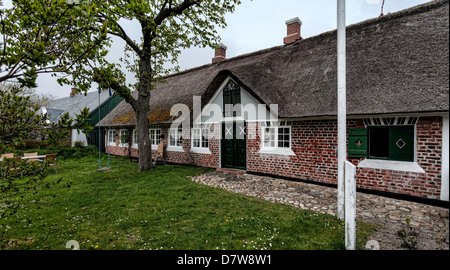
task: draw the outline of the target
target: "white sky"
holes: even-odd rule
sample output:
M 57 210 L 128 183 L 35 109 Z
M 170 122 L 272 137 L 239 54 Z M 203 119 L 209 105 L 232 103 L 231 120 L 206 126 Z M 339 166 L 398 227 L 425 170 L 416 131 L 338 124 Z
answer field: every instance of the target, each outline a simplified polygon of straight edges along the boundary
M 235 13 L 226 15 L 227 28 L 218 30 L 222 43 L 228 47 L 227 58 L 253 52 L 259 50 L 281 45 L 286 34 L 286 28 L 285 21 L 298 16 L 303 24 L 301 30 L 302 37 L 306 38 L 336 29 L 336 18 L 337 0 L 331 0 L 242 0 L 242 4 L 237 7 Z M 381 12 L 381 4 L 384 0 L 346 0 L 346 19 L 347 25 L 378 17 Z M 215 51 L 210 48 L 192 48 L 184 51 L 179 58 L 180 71 L 210 63 Z M 56 78 L 43 74 L 38 77 L 36 93 L 48 93 L 58 98 L 69 96 L 71 85 L 61 86 L 56 82 Z M 384 13 L 394 12 L 428 2 L 430 0 L 385 0 Z M 123 41 L 115 39 L 109 55 L 110 59 L 117 59 L 123 55 Z M 123 25 L 133 38 L 138 40 L 140 31 L 139 24 L 124 20 Z M 11 7 L 11 0 L 3 0 L 5 7 Z M 134 76 L 129 73 L 128 79 L 134 80 Z M 97 87 L 93 84 L 93 90 Z

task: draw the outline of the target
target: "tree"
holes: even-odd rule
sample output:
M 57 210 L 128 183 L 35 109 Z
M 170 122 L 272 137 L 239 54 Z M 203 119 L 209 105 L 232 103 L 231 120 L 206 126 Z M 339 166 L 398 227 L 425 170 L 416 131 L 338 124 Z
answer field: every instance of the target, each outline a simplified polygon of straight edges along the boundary
M 139 170 L 146 170 L 152 167 L 151 156 L 151 144 L 149 138 L 149 103 L 151 95 L 151 90 L 155 88 L 155 83 L 164 81 L 164 76 L 178 70 L 176 63 L 182 49 L 193 46 L 212 47 L 217 47 L 219 40 L 215 27 L 226 27 L 224 16 L 227 12 L 234 12 L 236 5 L 240 4 L 240 0 L 113 0 L 107 1 L 97 0 L 80 1 L 81 7 L 87 3 L 95 7 L 94 19 L 89 18 L 90 30 L 94 32 L 106 30 L 108 37 L 116 36 L 126 42 L 125 50 L 127 54 L 131 52 L 137 56 L 134 61 L 129 57 L 122 58 L 121 62 L 127 69 L 136 73 L 137 83 L 133 84 L 126 84 L 125 76 L 119 65 L 108 63 L 101 58 L 101 61 L 85 63 L 80 62 L 70 71 L 73 78 L 64 78 L 61 82 L 74 85 L 81 89 L 88 89 L 91 82 L 96 82 L 103 88 L 111 88 L 131 105 L 136 114 L 136 120 L 139 157 Z M 142 36 L 140 41 L 133 40 L 122 25 L 124 20 L 135 20 L 139 23 Z M 168 68 L 163 65 L 167 62 L 175 64 L 175 68 Z M 134 88 L 137 92 L 132 95 Z
M 72 128 L 80 130 L 86 133 L 93 128 L 87 124 L 86 120 L 90 111 L 86 108 L 80 111 L 80 114 L 75 115 L 75 119 L 71 119 L 68 113 L 63 114 L 57 123 L 48 123 L 48 118 L 46 114 L 39 113 L 39 107 L 30 103 L 30 96 L 23 95 L 23 90 L 17 84 L 4 86 L 0 87 L 0 153 L 9 152 L 13 151 L 16 147 L 22 145 L 25 139 L 30 134 L 41 134 L 48 138 L 49 145 L 57 145 L 59 141 L 67 136 Z
M 48 119 L 46 114 L 40 114 L 38 111 L 39 107 L 35 105 L 30 104 L 30 96 L 24 95 L 23 90 L 17 85 L 6 85 L 2 84 L 0 87 L 0 153 L 14 152 L 15 148 L 23 143 L 24 139 L 32 133 L 45 134 L 48 138 L 49 143 L 55 145 L 70 132 L 71 128 L 76 128 L 81 129 L 86 132 L 92 128 L 85 121 L 90 111 L 85 109 L 77 116 L 75 120 L 69 118 L 68 113 L 64 114 L 57 123 L 47 124 Z M 0 249 L 4 248 L 7 240 L 7 233 L 9 229 L 7 219 L 18 222 L 25 219 L 17 213 L 20 207 L 25 201 L 27 206 L 36 204 L 41 198 L 31 198 L 38 190 L 53 189 L 60 183 L 62 179 L 51 181 L 44 181 L 49 172 L 49 168 L 48 164 L 39 162 L 17 162 L 13 159 L 9 160 L 6 158 L 0 162 Z M 27 218 L 26 222 L 30 223 L 31 219 Z
M 36 87 L 37 74 L 46 73 L 60 74 L 64 77 L 76 64 L 85 65 L 94 59 L 101 64 L 101 59 L 107 52 L 101 48 L 107 47 L 109 42 L 106 36 L 105 28 L 95 31 L 90 31 L 88 22 L 92 21 L 96 12 L 95 5 L 90 5 L 88 0 L 82 5 L 70 4 L 68 0 L 12 0 L 13 8 L 0 8 L 0 82 L 13 79 L 18 80 L 22 86 L 31 87 Z

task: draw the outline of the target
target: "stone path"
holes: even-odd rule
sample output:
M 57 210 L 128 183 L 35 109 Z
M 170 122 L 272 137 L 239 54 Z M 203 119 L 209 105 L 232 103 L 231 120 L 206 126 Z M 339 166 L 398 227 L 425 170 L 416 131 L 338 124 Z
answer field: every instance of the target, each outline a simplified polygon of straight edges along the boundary
M 410 225 L 417 233 L 417 248 L 423 250 L 449 250 L 449 209 L 412 202 L 388 198 L 369 194 L 357 193 L 357 220 L 380 225 L 377 231 L 369 238 L 378 241 L 380 249 L 389 250 L 406 249 L 401 246 L 402 241 L 397 232 L 402 228 L 406 228 L 406 219 L 410 219 Z M 303 209 L 307 209 L 336 216 L 337 193 L 336 189 L 328 187 L 268 177 L 245 174 L 239 175 L 233 173 L 219 172 L 212 172 L 190 178 L 195 182 L 225 189 L 230 191 L 264 199 L 270 201 L 288 204 Z

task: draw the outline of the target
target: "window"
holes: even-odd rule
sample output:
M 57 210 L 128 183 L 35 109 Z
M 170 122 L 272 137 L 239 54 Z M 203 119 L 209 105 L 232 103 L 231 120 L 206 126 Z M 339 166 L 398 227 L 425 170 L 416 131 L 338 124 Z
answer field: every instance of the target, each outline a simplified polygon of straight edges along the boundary
M 369 130 L 369 137 L 371 138 L 369 146 L 369 157 L 373 158 L 388 159 L 389 159 L 389 128 L 387 127 L 371 127 Z
M 209 146 L 209 138 L 208 136 L 209 132 L 209 128 L 205 127 L 201 128 L 193 128 L 192 131 L 192 147 L 195 148 L 208 148 Z
M 280 127 L 282 128 L 278 128 L 278 147 L 283 148 L 290 148 L 290 128 L 288 127 Z
M 133 129 L 132 145 L 133 148 L 137 148 L 138 147 L 137 134 L 136 129 Z
M 273 127 L 266 127 L 264 130 L 264 134 L 263 139 L 264 137 L 264 142 L 263 146 L 266 147 L 275 147 L 275 128 Z
M 239 85 L 234 82 L 235 81 L 230 80 L 230 81 L 224 89 L 223 92 L 223 111 L 224 117 L 230 117 L 241 116 L 241 111 L 239 106 L 235 112 L 234 110 L 234 105 L 241 104 L 240 88 Z M 232 104 L 233 108 L 228 108 Z
M 401 161 L 414 161 L 414 125 L 405 125 L 403 126 L 369 126 L 365 128 L 349 129 L 348 146 L 348 157 L 366 157 L 370 159 Z
M 153 146 L 157 146 L 161 141 L 161 129 L 157 128 L 159 129 L 150 129 L 149 132 L 150 139 L 152 147 Z
M 199 148 L 201 144 L 201 138 L 200 133 L 201 135 L 201 129 L 197 128 L 196 128 L 192 130 L 192 147 L 195 148 Z
M 209 148 L 209 129 L 208 127 L 204 127 L 201 129 L 201 133 L 202 137 L 201 136 L 202 142 L 202 148 Z
M 265 148 L 290 148 L 290 127 L 265 127 L 264 130 L 263 139 L 264 137 L 263 146 Z
M 128 147 L 128 137 L 129 133 L 127 129 L 121 129 L 120 131 L 119 142 L 119 146 L 124 147 Z
M 182 147 L 182 143 L 183 139 L 182 134 L 182 128 L 180 127 L 176 129 L 169 129 L 169 146 L 173 146 Z
M 108 145 L 111 146 L 116 146 L 116 130 L 114 129 L 108 131 Z
M 402 161 L 414 161 L 414 126 L 386 126 L 382 127 L 368 127 L 368 157 L 376 159 L 384 159 Z

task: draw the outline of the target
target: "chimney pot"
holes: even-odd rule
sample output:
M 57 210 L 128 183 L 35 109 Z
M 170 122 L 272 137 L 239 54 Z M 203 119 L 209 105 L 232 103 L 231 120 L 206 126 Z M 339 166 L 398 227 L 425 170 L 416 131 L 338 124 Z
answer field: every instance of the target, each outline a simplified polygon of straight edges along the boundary
M 297 17 L 286 21 L 287 29 L 287 36 L 283 39 L 284 44 L 290 44 L 298 40 L 301 40 L 302 38 L 300 34 L 300 31 L 302 23 L 300 19 Z
M 226 54 L 227 46 L 223 45 L 225 44 L 220 43 L 218 48 L 216 49 L 215 50 L 215 56 L 212 60 L 212 62 L 213 64 L 224 60 L 226 59 Z

